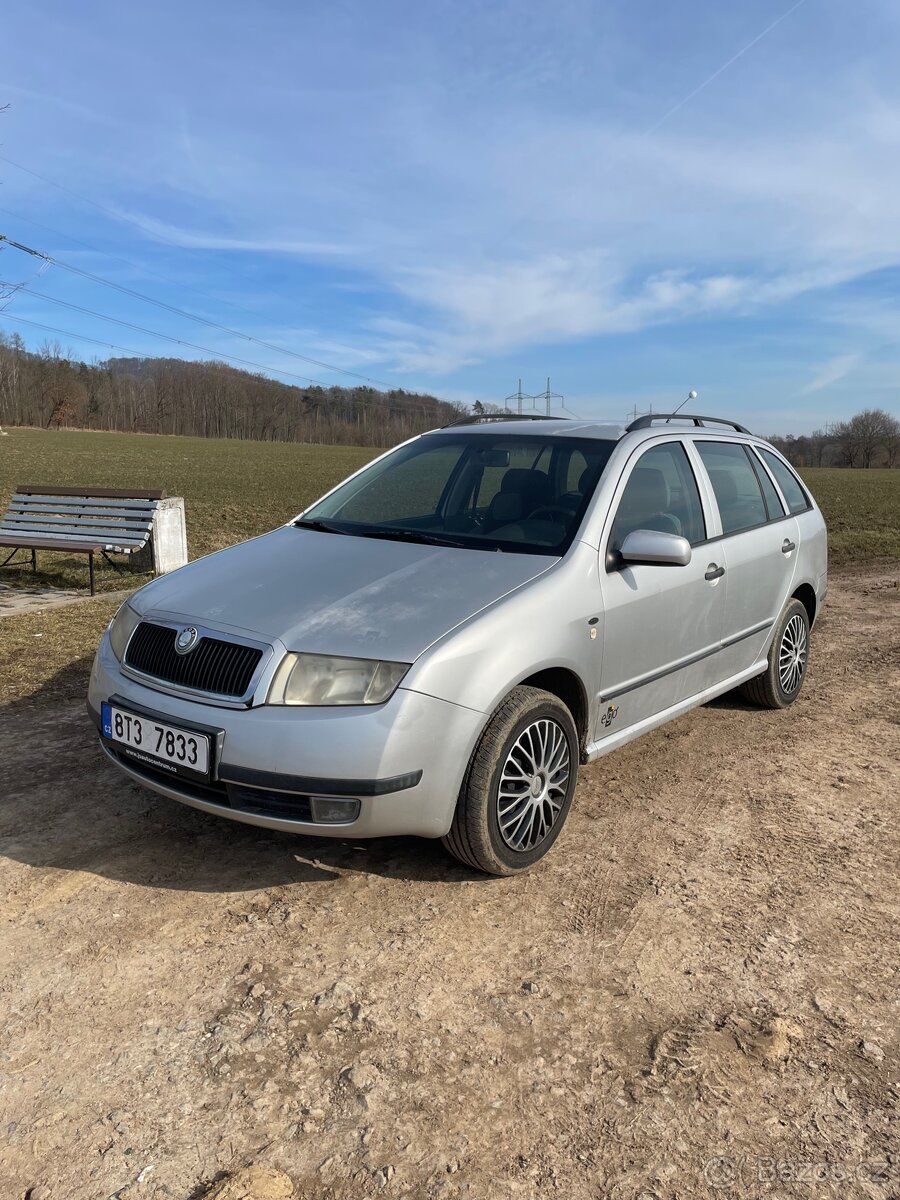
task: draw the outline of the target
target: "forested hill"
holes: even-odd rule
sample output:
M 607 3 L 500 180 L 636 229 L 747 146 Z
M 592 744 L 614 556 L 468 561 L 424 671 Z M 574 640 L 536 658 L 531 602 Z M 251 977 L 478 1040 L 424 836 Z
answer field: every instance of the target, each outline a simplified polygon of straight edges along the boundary
M 165 358 L 117 358 L 91 364 L 66 358 L 57 347 L 44 347 L 39 353 L 28 352 L 17 335 L 0 335 L 0 425 L 82 428 L 267 440 L 386 446 L 459 417 L 461 408 L 430 396 L 399 390 L 384 392 L 366 386 L 342 387 L 294 386 L 216 362 L 194 362 Z

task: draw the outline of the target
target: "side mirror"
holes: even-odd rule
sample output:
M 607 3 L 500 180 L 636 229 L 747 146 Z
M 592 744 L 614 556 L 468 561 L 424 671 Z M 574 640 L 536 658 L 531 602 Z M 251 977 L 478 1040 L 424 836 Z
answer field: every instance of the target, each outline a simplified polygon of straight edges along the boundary
M 620 551 L 620 560 L 626 564 L 689 565 L 692 555 L 691 546 L 686 538 L 673 534 L 646 529 L 639 529 L 631 532 L 626 537 Z

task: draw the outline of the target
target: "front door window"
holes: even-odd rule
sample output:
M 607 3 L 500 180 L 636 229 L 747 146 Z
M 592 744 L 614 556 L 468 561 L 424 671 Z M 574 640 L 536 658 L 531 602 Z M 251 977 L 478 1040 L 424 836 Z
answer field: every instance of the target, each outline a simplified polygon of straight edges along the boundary
M 693 546 L 706 538 L 706 531 L 700 496 L 686 452 L 680 443 L 672 442 L 653 447 L 643 454 L 631 474 L 621 498 L 612 529 L 609 548 L 619 552 L 626 536 L 638 528 L 669 533 L 686 538 Z

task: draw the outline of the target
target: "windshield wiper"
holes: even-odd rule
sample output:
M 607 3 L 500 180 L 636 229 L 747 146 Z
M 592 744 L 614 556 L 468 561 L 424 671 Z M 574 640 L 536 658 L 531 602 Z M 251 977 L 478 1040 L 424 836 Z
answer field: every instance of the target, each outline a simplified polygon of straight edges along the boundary
M 471 544 L 442 535 L 432 534 L 422 531 L 386 527 L 368 526 L 352 531 L 358 536 L 380 539 L 391 540 L 467 549 L 473 548 Z
M 337 534 L 344 534 L 349 535 L 351 531 L 336 523 L 324 520 L 316 519 L 299 519 L 292 524 L 296 527 Z
M 299 519 L 292 524 L 297 527 L 338 534 L 389 540 L 403 541 L 461 548 L 472 548 L 469 544 L 449 537 L 427 533 L 423 531 L 408 530 L 396 528 L 360 525 L 349 529 L 344 524 L 318 519 Z

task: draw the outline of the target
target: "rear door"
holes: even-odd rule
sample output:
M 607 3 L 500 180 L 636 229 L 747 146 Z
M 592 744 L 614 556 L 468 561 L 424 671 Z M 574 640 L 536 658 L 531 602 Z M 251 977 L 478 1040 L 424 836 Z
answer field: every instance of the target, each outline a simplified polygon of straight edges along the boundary
M 720 531 L 708 548 L 720 554 L 725 571 L 723 579 L 724 612 L 723 647 L 718 663 L 720 679 L 728 678 L 751 667 L 765 657 L 772 629 L 792 589 L 800 534 L 795 517 L 785 511 L 780 495 L 750 447 L 736 440 L 721 441 L 695 436 L 692 440 L 716 502 Z
M 701 690 L 713 657 L 719 649 L 724 615 L 724 593 L 718 576 L 709 578 L 711 560 L 706 545 L 706 516 L 690 459 L 680 439 L 652 445 L 629 461 L 611 506 L 612 520 L 601 542 L 601 585 L 603 593 L 602 672 L 595 741 L 637 726 Z M 623 564 L 616 554 L 628 533 L 636 529 L 648 529 L 681 535 L 696 547 L 689 565 Z

